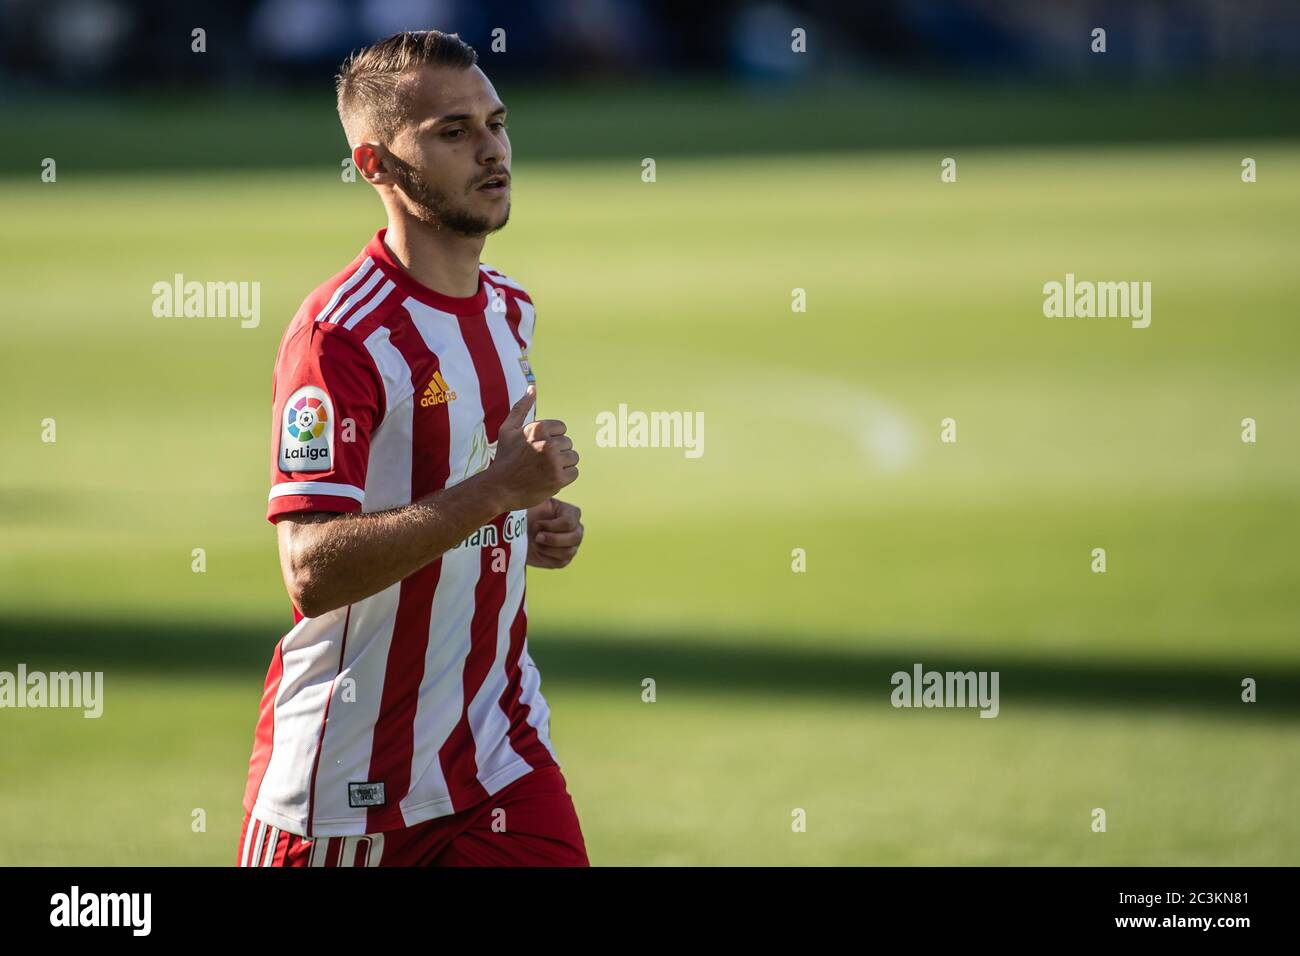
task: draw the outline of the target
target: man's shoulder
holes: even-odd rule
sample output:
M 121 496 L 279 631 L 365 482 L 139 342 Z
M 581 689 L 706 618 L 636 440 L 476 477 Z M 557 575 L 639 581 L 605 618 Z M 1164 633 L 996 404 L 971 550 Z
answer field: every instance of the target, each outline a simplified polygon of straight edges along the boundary
M 385 281 L 384 273 L 364 250 L 344 268 L 318 285 L 305 297 L 283 334 L 282 349 L 328 340 L 360 344 L 389 310 L 399 302 L 400 297 L 392 294 L 394 284 Z
M 350 331 L 369 328 L 377 317 L 400 302 L 400 297 L 391 294 L 395 287 L 367 250 L 364 250 L 343 269 L 320 284 L 304 299 L 294 322 L 313 323 Z

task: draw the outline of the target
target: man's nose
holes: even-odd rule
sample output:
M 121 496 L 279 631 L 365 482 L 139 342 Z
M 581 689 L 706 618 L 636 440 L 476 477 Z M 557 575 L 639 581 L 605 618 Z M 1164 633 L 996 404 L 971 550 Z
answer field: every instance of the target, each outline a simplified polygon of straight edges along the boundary
M 500 164 L 504 159 L 504 148 L 500 142 L 489 130 L 485 130 L 480 137 L 480 143 L 477 158 L 481 165 L 491 166 Z

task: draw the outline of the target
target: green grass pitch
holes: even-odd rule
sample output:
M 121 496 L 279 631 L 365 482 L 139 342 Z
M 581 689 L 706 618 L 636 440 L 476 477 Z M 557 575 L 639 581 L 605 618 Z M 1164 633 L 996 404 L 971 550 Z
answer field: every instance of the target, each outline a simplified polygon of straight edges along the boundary
M 529 571 L 530 645 L 552 707 L 555 743 L 596 864 L 1295 864 L 1300 861 L 1300 561 L 1300 392 L 1296 265 L 1300 258 L 1300 146 L 1273 141 L 665 158 L 645 184 L 638 153 L 623 161 L 532 163 L 517 143 L 513 222 L 488 244 L 484 260 L 523 281 L 539 305 L 534 362 L 542 415 L 566 419 L 583 458 L 582 477 L 564 496 L 582 505 L 588 538 L 564 572 Z M 274 173 L 81 173 L 65 162 L 55 185 L 29 177 L 0 179 L 6 295 L 0 527 L 0 667 L 103 669 L 104 717 L 57 710 L 1 712 L 0 790 L 0 864 L 227 864 L 233 862 L 252 727 L 269 653 L 290 620 L 265 511 L 272 364 L 280 333 L 305 293 L 348 261 L 381 223 L 378 200 L 330 167 Z M 914 664 L 1001 670 L 1001 715 L 891 709 L 889 674 Z M 1043 317 L 1042 285 L 1065 276 L 1152 282 L 1152 323 Z M 595 415 L 618 407 L 704 412 L 706 452 L 595 447 Z M 150 289 L 172 277 L 261 282 L 261 321 L 154 318 Z M 957 157 L 958 182 L 939 183 L 939 159 Z M 1259 703 L 1240 703 L 1241 678 L 1259 680 Z M 1244 155 L 1259 160 L 1259 183 L 1240 182 Z M 1107 573 L 1089 571 L 1094 547 L 1107 548 Z M 939 442 L 942 419 L 957 420 L 957 443 Z M 1257 443 L 1240 441 L 1244 417 L 1258 421 Z M 791 289 L 806 289 L 807 312 L 791 312 Z M 792 549 L 806 549 L 807 572 L 791 572 Z M 44 418 L 56 419 L 57 442 L 40 441 Z M 1107 833 L 1090 830 L 1096 807 L 1107 810 Z M 191 550 L 202 547 L 208 570 L 192 573 Z M 642 702 L 643 679 L 656 680 L 656 702 Z

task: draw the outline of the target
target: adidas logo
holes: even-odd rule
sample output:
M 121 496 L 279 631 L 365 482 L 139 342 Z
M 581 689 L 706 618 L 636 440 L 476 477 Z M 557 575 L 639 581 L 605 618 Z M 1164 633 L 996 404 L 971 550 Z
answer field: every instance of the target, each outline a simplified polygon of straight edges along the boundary
M 448 403 L 457 399 L 457 394 L 449 388 L 440 371 L 435 371 L 433 377 L 420 401 L 421 407 L 428 407 Z

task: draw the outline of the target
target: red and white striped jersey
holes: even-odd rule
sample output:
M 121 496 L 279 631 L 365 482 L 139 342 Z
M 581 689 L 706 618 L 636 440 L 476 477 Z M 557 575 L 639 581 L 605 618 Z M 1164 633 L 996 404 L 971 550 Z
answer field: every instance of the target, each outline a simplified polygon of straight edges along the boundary
M 559 764 L 549 738 L 549 709 L 526 644 L 526 511 L 518 510 L 498 517 L 425 567 L 378 594 L 311 619 L 294 609 L 295 624 L 277 645 L 267 674 L 243 803 L 245 810 L 287 832 L 308 836 L 350 836 L 402 828 L 468 808 L 535 768 Z M 478 293 L 465 299 L 445 296 L 419 284 L 389 253 L 381 229 L 351 265 L 308 296 L 282 338 L 274 372 L 270 520 L 298 511 L 372 512 L 408 504 L 485 469 L 495 452 L 498 427 L 534 377 L 527 358 L 536 319 L 531 299 L 518 283 L 483 265 Z

